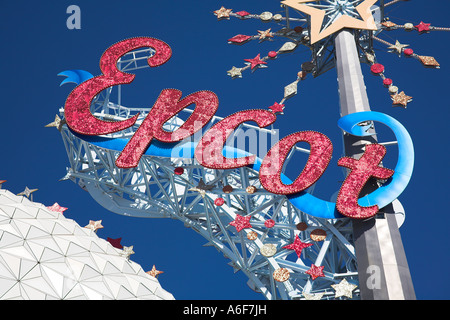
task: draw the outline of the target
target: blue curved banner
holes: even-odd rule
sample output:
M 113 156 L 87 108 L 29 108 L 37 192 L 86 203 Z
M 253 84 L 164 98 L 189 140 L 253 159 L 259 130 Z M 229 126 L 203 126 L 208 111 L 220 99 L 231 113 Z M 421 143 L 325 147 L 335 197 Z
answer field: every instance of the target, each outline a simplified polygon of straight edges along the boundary
M 63 84 L 70 83 L 74 83 L 78 85 L 85 81 L 90 79 L 93 78 L 93 75 L 87 71 L 83 70 L 67 70 L 58 74 L 58 76 L 63 76 L 68 77 L 62 81 L 60 85 L 61 87 Z

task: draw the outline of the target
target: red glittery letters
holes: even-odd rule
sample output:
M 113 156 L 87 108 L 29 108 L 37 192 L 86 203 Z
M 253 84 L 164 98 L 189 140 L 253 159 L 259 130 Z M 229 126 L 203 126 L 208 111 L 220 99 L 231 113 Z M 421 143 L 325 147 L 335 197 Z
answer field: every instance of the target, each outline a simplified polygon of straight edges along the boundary
M 353 218 L 368 218 L 373 216 L 377 213 L 378 209 L 377 205 L 366 207 L 359 206 L 358 201 L 358 197 L 361 190 L 368 181 L 371 176 L 380 179 L 387 179 L 393 175 L 395 171 L 378 166 L 386 153 L 386 149 L 384 146 L 377 144 L 370 144 L 365 146 L 365 151 L 359 160 L 347 157 L 342 158 L 338 161 L 338 165 L 352 169 L 342 185 L 336 201 L 336 207 L 339 212 L 346 216 Z
M 212 91 L 199 91 L 182 98 L 181 91 L 174 89 L 164 89 L 161 93 L 148 114 L 116 160 L 116 166 L 123 168 L 136 167 L 153 139 L 168 143 L 180 141 L 191 136 L 202 128 L 212 119 L 218 108 L 218 98 Z M 91 113 L 90 108 L 93 98 L 105 89 L 116 85 L 132 83 L 135 76 L 118 70 L 117 65 L 118 59 L 128 52 L 144 47 L 151 47 L 156 51 L 148 60 L 149 66 L 154 67 L 164 64 L 171 58 L 171 48 L 164 42 L 150 37 L 137 37 L 124 40 L 108 48 L 100 59 L 101 75 L 90 79 L 78 85 L 68 96 L 65 106 L 65 119 L 69 127 L 76 132 L 86 135 L 101 135 L 120 131 L 135 125 L 138 115 L 126 120 L 113 122 L 98 119 Z M 333 147 L 328 137 L 316 131 L 302 131 L 287 136 L 272 147 L 262 161 L 260 168 L 260 182 L 267 191 L 277 194 L 294 194 L 305 190 L 317 181 L 325 171 L 331 159 Z M 275 112 L 257 109 L 241 111 L 224 118 L 205 133 L 195 150 L 195 157 L 202 166 L 214 169 L 232 169 L 250 165 L 255 163 L 256 156 L 241 153 L 233 148 L 224 148 L 226 142 L 231 133 L 241 124 L 247 121 L 253 121 L 262 128 L 274 123 L 276 119 Z M 378 144 L 369 144 L 359 160 L 346 157 L 340 159 L 337 165 L 352 169 L 340 189 L 336 202 L 336 209 L 345 216 L 353 218 L 370 218 L 378 212 L 378 205 L 363 207 L 358 204 L 358 198 L 362 189 L 370 178 L 387 179 L 393 175 L 395 171 L 378 166 L 386 153 L 385 147 Z M 300 175 L 290 184 L 282 183 L 281 173 L 286 156 L 298 141 L 310 143 L 310 156 Z M 164 124 L 185 108 L 194 104 L 195 108 L 189 118 L 177 129 L 172 132 L 163 129 Z M 237 220 L 244 219 L 248 224 L 235 226 L 239 229 L 249 227 L 248 218 L 237 215 Z M 231 157 L 224 157 L 224 149 L 226 154 L 229 150 L 233 151 Z M 265 224 L 268 228 L 273 226 L 272 221 L 267 220 Z M 177 168 L 174 173 L 181 174 L 183 168 Z M 221 206 L 223 198 L 215 204 Z
M 81 134 L 90 135 L 99 135 L 111 133 L 123 130 L 133 125 L 137 119 L 138 115 L 123 121 L 114 122 L 101 120 L 94 117 L 90 111 L 90 106 L 93 98 L 103 90 L 109 87 L 122 84 L 129 84 L 134 80 L 135 75 L 122 72 L 117 69 L 117 62 L 119 58 L 128 52 L 143 47 L 150 47 L 156 50 L 155 54 L 148 59 L 148 63 L 152 68 L 163 64 L 169 60 L 171 56 L 171 49 L 165 42 L 153 38 L 145 37 L 137 37 L 124 40 L 113 45 L 105 51 L 100 60 L 100 68 L 103 74 L 99 76 L 92 78 L 80 84 L 71 92 L 66 101 L 65 106 L 65 120 L 71 129 Z
M 117 166 L 123 168 L 128 168 L 137 166 L 138 162 L 153 138 L 163 142 L 176 142 L 192 135 L 210 121 L 218 108 L 218 98 L 212 91 L 200 91 L 189 95 L 180 101 L 181 91 L 174 89 L 164 89 L 161 93 L 151 110 L 147 116 L 128 143 L 116 161 Z M 189 118 L 176 130 L 172 132 L 165 131 L 162 127 L 169 120 L 184 108 L 195 103 L 196 108 Z
M 321 176 L 327 167 L 331 159 L 333 149 L 332 144 L 328 137 L 318 132 L 310 131 L 303 131 L 289 135 L 281 140 L 269 150 L 262 163 L 260 170 L 260 182 L 267 191 L 278 194 L 292 194 L 297 193 L 306 189 L 316 182 Z M 302 172 L 292 184 L 287 185 L 282 182 L 280 177 L 284 162 L 288 154 L 294 145 L 301 141 L 309 143 L 311 148 L 309 158 Z
M 195 152 L 195 157 L 200 164 L 208 168 L 219 169 L 231 169 L 246 166 L 254 163 L 255 159 L 255 155 L 236 158 L 228 158 L 223 156 L 223 148 L 227 139 L 233 131 L 235 129 L 241 124 L 246 121 L 254 121 L 262 128 L 274 123 L 276 119 L 276 115 L 269 111 L 265 110 L 253 109 L 255 110 L 247 110 L 238 112 L 223 119 L 206 132 L 197 146 Z

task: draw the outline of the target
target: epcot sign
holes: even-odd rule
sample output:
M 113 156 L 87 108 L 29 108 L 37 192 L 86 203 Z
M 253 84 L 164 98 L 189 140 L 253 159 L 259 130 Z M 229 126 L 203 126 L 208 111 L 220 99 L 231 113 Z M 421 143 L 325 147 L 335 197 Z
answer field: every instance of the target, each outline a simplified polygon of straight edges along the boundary
M 224 157 L 225 143 L 233 131 L 241 124 L 248 121 L 254 121 L 261 128 L 271 125 L 276 121 L 276 110 L 251 109 L 238 112 L 223 119 L 208 130 L 196 146 L 189 145 L 196 160 L 204 167 L 223 170 L 250 166 L 259 171 L 259 178 L 263 188 L 272 193 L 287 195 L 294 206 L 307 213 L 317 217 L 332 218 L 347 217 L 361 219 L 374 216 L 378 210 L 395 200 L 407 186 L 413 170 L 413 147 L 411 139 L 405 128 L 397 121 L 391 117 L 377 112 L 361 112 L 348 115 L 340 119 L 338 124 L 344 131 L 357 136 L 369 135 L 367 126 L 359 125 L 368 121 L 378 121 L 392 129 L 398 141 L 399 158 L 395 171 L 379 166 L 386 153 L 385 146 L 378 144 L 366 145 L 364 153 L 359 160 L 347 157 L 342 158 L 336 163 L 351 170 L 340 188 L 336 204 L 318 199 L 305 191 L 319 179 L 330 163 L 333 148 L 332 143 L 328 137 L 321 133 L 313 131 L 303 131 L 290 134 L 276 143 L 262 160 L 253 155 L 237 150 L 233 150 L 234 157 Z M 169 144 L 182 141 L 200 130 L 212 119 L 218 108 L 218 98 L 213 92 L 204 90 L 193 93 L 183 98 L 181 91 L 173 89 L 164 89 L 134 135 L 127 141 L 124 147 L 114 138 L 104 138 L 110 147 L 122 152 L 116 160 L 116 166 L 120 168 L 135 168 L 154 140 Z M 130 84 L 136 76 L 120 71 L 117 67 L 117 63 L 121 56 L 136 49 L 149 47 L 156 51 L 147 61 L 150 67 L 157 67 L 167 62 L 171 56 L 171 47 L 161 40 L 148 37 L 135 37 L 118 42 L 107 49 L 100 59 L 100 67 L 102 75 L 90 78 L 78 85 L 69 95 L 65 104 L 65 120 L 71 131 L 94 144 L 99 143 L 97 137 L 127 129 L 136 123 L 139 114 L 122 121 L 105 121 L 94 117 L 90 111 L 90 106 L 95 96 L 107 88 L 123 84 Z M 307 142 L 311 149 L 309 158 L 301 174 L 293 181 L 282 174 L 283 164 L 289 152 L 299 142 Z M 181 127 L 172 132 L 163 129 L 164 124 L 182 110 L 195 103 L 194 111 Z M 358 199 L 361 190 L 370 178 L 386 180 L 383 186 L 366 196 Z

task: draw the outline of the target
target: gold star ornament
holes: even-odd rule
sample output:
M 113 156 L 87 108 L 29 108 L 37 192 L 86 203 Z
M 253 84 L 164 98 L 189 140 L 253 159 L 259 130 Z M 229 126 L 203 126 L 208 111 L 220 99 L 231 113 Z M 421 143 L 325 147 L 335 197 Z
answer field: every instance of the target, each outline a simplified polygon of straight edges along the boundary
M 44 126 L 47 127 L 56 127 L 60 132 L 61 130 L 62 125 L 66 123 L 64 119 L 63 121 L 58 115 L 55 115 L 55 120 L 52 122 Z
M 90 220 L 88 225 L 87 225 L 84 227 L 93 230 L 91 231 L 97 232 L 98 229 L 101 229 L 105 227 L 101 224 L 102 222 L 102 220 L 95 221 L 91 220 Z
M 304 13 L 310 15 L 311 19 L 311 23 L 310 27 L 311 31 L 310 37 L 311 45 L 345 28 L 371 30 L 378 30 L 370 8 L 375 4 L 377 0 L 366 0 L 357 5 L 354 9 L 361 19 L 345 14 L 353 8 L 351 1 L 340 1 L 335 4 L 335 8 L 332 7 L 325 10 L 320 9 L 304 4 L 310 2 L 318 2 L 313 0 L 287 0 L 280 2 L 282 4 Z M 328 22 L 323 26 L 326 14 L 328 15 L 333 19 Z
M 396 51 L 400 56 L 403 50 L 403 49 L 409 46 L 408 44 L 401 44 L 397 39 L 395 44 L 388 47 L 388 49 L 395 51 Z
M 229 18 L 230 14 L 231 12 L 232 14 L 232 9 L 226 9 L 226 8 L 222 6 L 219 10 L 214 11 L 214 13 L 217 17 L 217 19 L 220 19 Z
M 394 107 L 396 105 L 402 105 L 405 109 L 407 105 L 412 99 L 412 97 L 405 94 L 404 91 L 399 92 L 401 93 L 394 94 L 392 97 Z
M 273 33 L 271 32 L 271 28 L 268 29 L 263 31 L 259 30 L 258 29 L 259 38 L 260 40 L 264 40 L 268 38 L 273 38 Z
M 158 275 L 164 273 L 163 271 L 160 271 L 156 269 L 155 265 L 154 264 L 152 269 L 153 270 L 151 270 L 147 272 L 146 273 L 153 277 L 157 278 Z

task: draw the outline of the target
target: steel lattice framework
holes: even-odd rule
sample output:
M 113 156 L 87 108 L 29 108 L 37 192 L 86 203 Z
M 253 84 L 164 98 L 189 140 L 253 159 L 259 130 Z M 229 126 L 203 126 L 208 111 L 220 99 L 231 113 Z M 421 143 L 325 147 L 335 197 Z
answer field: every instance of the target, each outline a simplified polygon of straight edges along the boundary
M 208 169 L 198 164 L 194 158 L 174 158 L 144 155 L 136 168 L 124 169 L 116 167 L 115 160 L 120 152 L 101 148 L 82 140 L 71 132 L 65 123 L 59 129 L 71 164 L 64 179 L 70 179 L 89 192 L 95 200 L 110 211 L 124 215 L 152 218 L 159 217 L 176 218 L 208 240 L 208 244 L 215 247 L 231 260 L 229 264 L 236 270 L 241 270 L 249 277 L 249 287 L 260 292 L 268 299 L 298 299 L 304 297 L 304 293 L 312 295 L 318 293 L 325 298 L 334 296 L 334 291 L 330 286 L 346 278 L 350 283 L 357 284 L 355 249 L 352 244 L 351 227 L 348 219 L 330 220 L 315 218 L 304 213 L 292 206 L 286 196 L 266 192 L 259 183 L 258 172 L 248 167 L 229 170 Z M 150 110 L 125 107 L 110 101 L 111 88 L 97 96 L 92 103 L 92 113 L 100 119 L 121 120 L 139 112 L 141 116 L 134 127 L 109 136 L 131 136 Z M 149 49 L 132 52 L 121 58 L 121 71 L 135 70 L 146 66 L 146 60 L 153 52 Z M 274 140 L 275 130 L 260 128 L 243 123 L 233 138 L 238 140 L 245 136 L 246 129 L 257 130 L 260 139 Z M 229 223 L 235 219 L 237 214 L 252 216 L 252 229 L 245 229 L 239 232 Z M 296 234 L 303 242 L 314 244 L 304 250 L 299 258 L 294 251 L 282 247 L 293 243 Z M 290 271 L 290 279 L 284 282 L 276 282 L 271 274 L 280 267 Z M 325 267 L 324 276 L 311 281 L 310 275 L 306 273 L 312 264 Z M 263 256 L 260 250 L 265 244 L 274 244 L 277 249 L 273 256 Z M 326 237 L 314 242 L 309 236 L 314 229 L 320 229 L 326 232 Z M 175 116 L 165 126 L 165 130 L 174 130 L 184 122 Z M 214 205 L 214 200 L 221 196 L 226 202 L 221 206 Z M 252 231 L 257 233 L 257 239 L 251 241 L 246 235 Z M 181 166 L 185 169 L 182 175 L 174 174 L 174 169 Z M 249 194 L 246 190 L 248 186 L 256 186 L 257 192 Z M 274 220 L 275 225 L 269 228 L 263 223 L 269 219 Z M 231 186 L 234 190 L 228 194 L 222 190 L 225 185 Z M 223 118 L 215 117 L 205 130 Z M 304 149 L 297 147 L 292 152 L 309 152 Z M 306 223 L 307 228 L 300 230 L 296 226 Z M 193 110 L 184 109 L 187 114 Z M 356 288 L 354 298 L 358 297 Z
M 176 218 L 208 240 L 207 243 L 222 252 L 236 271 L 240 270 L 248 276 L 250 288 L 262 293 L 268 299 L 337 299 L 348 298 L 359 299 L 359 283 L 351 219 L 323 219 L 314 217 L 302 212 L 291 204 L 286 196 L 269 193 L 260 185 L 257 171 L 249 167 L 227 170 L 208 169 L 202 166 L 192 157 L 143 155 L 137 167 L 128 169 L 118 168 L 114 163 L 120 152 L 102 148 L 85 141 L 75 134 L 63 122 L 59 128 L 64 142 L 70 163 L 65 179 L 70 179 L 89 192 L 95 200 L 110 211 L 123 215 L 152 218 Z M 145 118 L 150 109 L 125 107 L 121 102 L 120 86 L 116 86 L 118 103 L 110 101 L 112 87 L 106 90 L 94 98 L 91 107 L 92 114 L 102 120 L 124 120 L 139 112 L 140 116 L 132 128 L 106 136 L 116 138 L 131 137 Z M 290 28 L 289 21 L 310 23 L 308 19 L 289 18 L 289 9 L 287 5 L 284 20 L 287 26 L 277 34 L 286 37 L 297 44 L 302 43 L 310 47 L 312 53 L 313 75 L 317 76 L 336 66 L 334 37 L 328 37 L 310 46 L 305 38 L 311 31 L 294 32 Z M 376 31 L 356 30 L 355 39 L 359 52 L 359 61 L 374 64 L 367 57 L 373 50 L 373 42 L 380 31 L 390 27 L 382 26 Z M 152 49 L 134 51 L 123 56 L 118 64 L 119 69 L 126 72 L 147 67 L 146 59 L 154 53 Z M 272 129 L 263 129 L 243 123 L 231 139 L 231 144 L 245 137 L 252 129 L 260 141 L 276 142 L 276 131 Z M 172 132 L 183 124 L 183 115 L 189 115 L 193 110 L 186 109 L 166 123 L 164 129 Z M 343 280 L 354 286 L 351 296 L 339 297 L 332 286 Z M 251 217 L 251 228 L 239 231 L 231 223 L 238 215 Z M 293 243 L 297 236 L 303 243 L 312 244 L 304 248 L 299 256 L 285 246 Z M 387 4 L 380 0 L 380 7 L 374 10 L 377 22 L 384 21 L 384 7 L 397 2 L 393 1 Z M 289 278 L 285 281 L 275 281 L 273 273 L 283 267 L 289 271 Z M 313 266 L 324 266 L 323 275 L 313 279 L 309 272 Z M 309 153 L 304 149 L 295 147 L 285 163 L 285 168 L 295 152 Z M 223 118 L 214 116 L 211 122 L 205 127 L 205 131 Z M 268 255 L 266 245 L 274 245 L 276 250 Z M 222 206 L 214 203 L 217 198 L 223 198 L 225 202 Z M 270 219 L 276 223 L 268 228 L 265 222 Z M 319 229 L 322 237 L 311 237 Z M 248 192 L 249 185 L 255 187 L 256 192 Z M 231 186 L 232 192 L 225 191 L 224 186 Z M 183 167 L 182 175 L 174 169 Z M 64 110 L 60 109 L 60 115 L 64 118 Z M 334 1 L 328 1 L 330 6 L 334 6 Z M 258 236 L 252 239 L 254 231 Z M 197 142 L 194 135 L 192 143 Z

